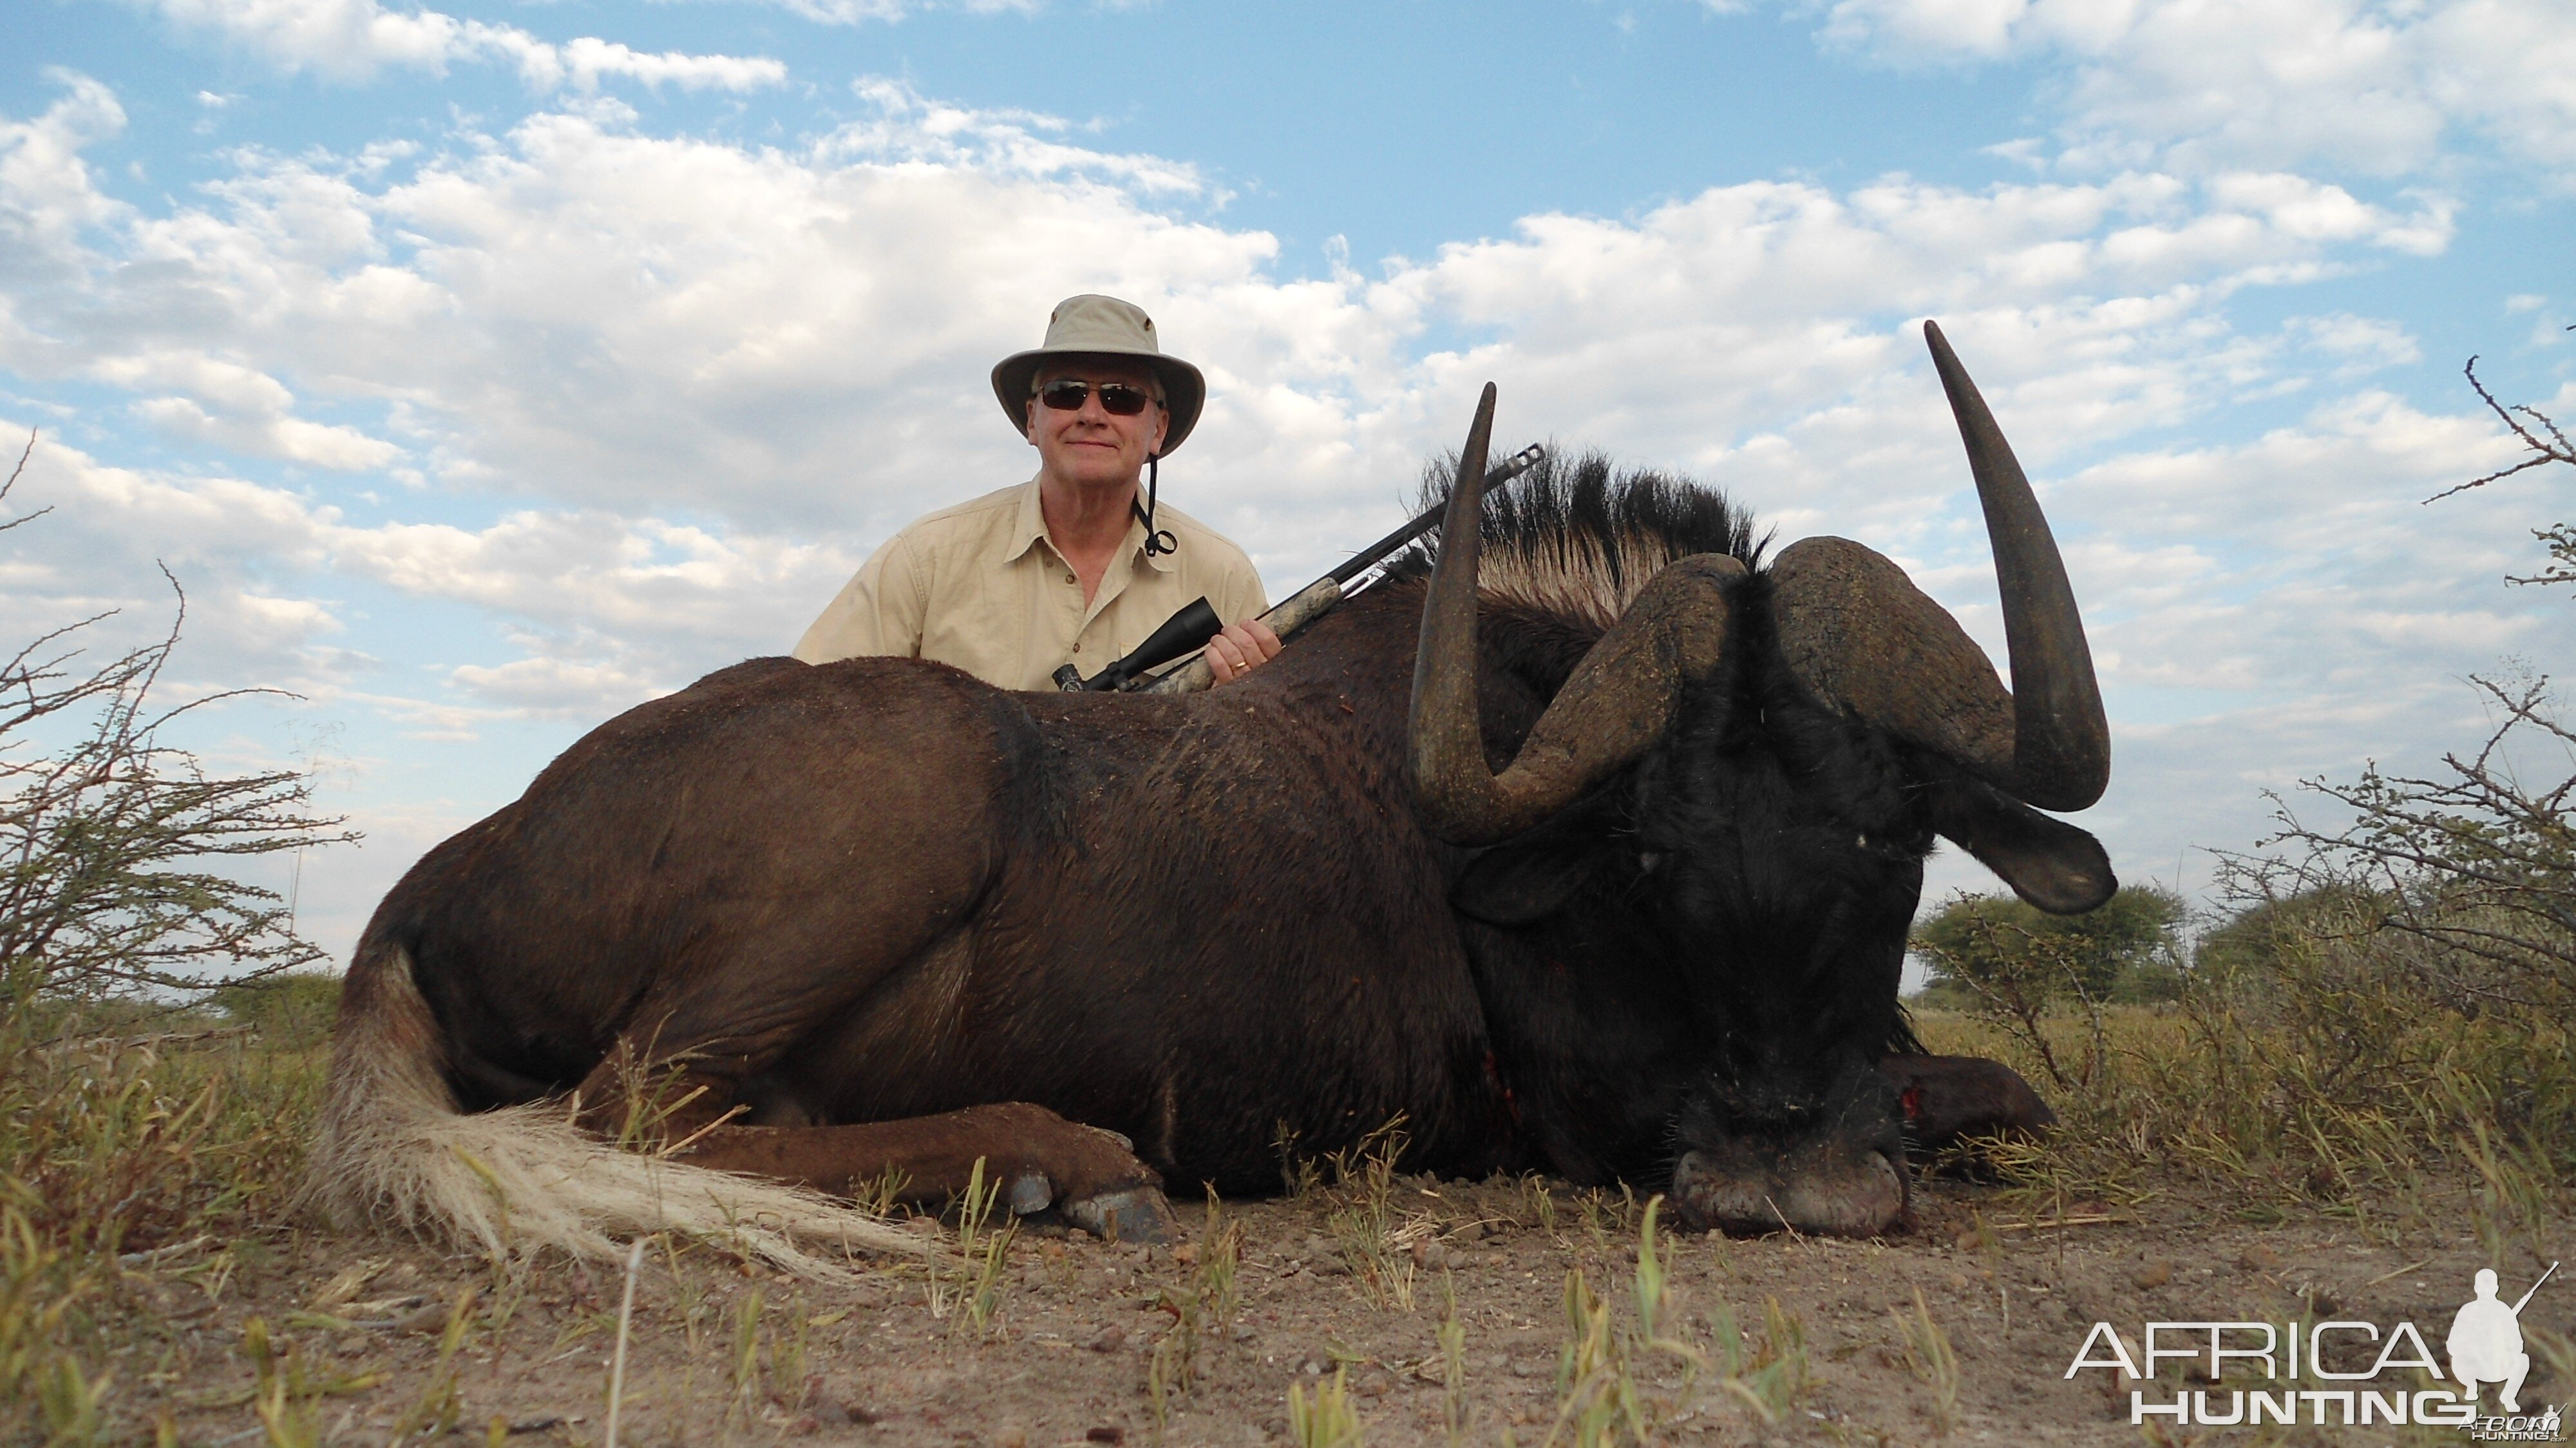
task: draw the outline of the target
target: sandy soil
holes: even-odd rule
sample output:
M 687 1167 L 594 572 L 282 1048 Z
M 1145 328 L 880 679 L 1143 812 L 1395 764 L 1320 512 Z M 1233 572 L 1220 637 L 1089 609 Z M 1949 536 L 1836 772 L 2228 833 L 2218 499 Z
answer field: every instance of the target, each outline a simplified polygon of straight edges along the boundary
M 1453 1407 L 1440 1338 L 1446 1280 L 1463 1334 L 1462 1441 L 1540 1443 L 1557 1419 L 1569 1271 L 1630 1312 L 1636 1236 L 1617 1204 L 1518 1183 L 1440 1183 L 1406 1178 L 1387 1194 L 1410 1284 L 1355 1276 L 1337 1245 L 1327 1194 L 1228 1207 L 1245 1231 L 1233 1322 L 1198 1324 L 1194 1385 L 1176 1385 L 1178 1302 L 1208 1283 L 1198 1254 L 1024 1233 L 1011 1245 L 999 1309 L 981 1337 L 961 1312 L 934 1313 L 931 1275 L 921 1263 L 880 1263 L 854 1283 L 795 1282 L 705 1250 L 655 1253 L 637 1275 L 621 1442 L 631 1444 L 818 1442 L 872 1444 L 1271 1443 L 1288 1437 L 1287 1396 L 1343 1373 L 1368 1444 L 1447 1443 Z M 1920 1230 L 1878 1242 L 1683 1237 L 1669 1262 L 1680 1331 L 1708 1350 L 1713 1317 L 1730 1310 L 1775 1392 L 1767 1405 L 1705 1373 L 1685 1385 L 1674 1357 L 1651 1355 L 1634 1380 L 1665 1441 L 1693 1444 L 2135 1443 L 2126 1381 L 2110 1371 L 2063 1376 L 2094 1320 L 2112 1321 L 2133 1348 L 2145 1320 L 2412 1320 L 2437 1349 L 2483 1255 L 2467 1235 L 2373 1243 L 2334 1223 L 2179 1228 L 2081 1203 L 2064 1226 L 2017 1223 L 1984 1188 L 1935 1180 L 1922 1189 Z M 617 1271 L 552 1264 L 498 1289 L 489 1267 L 402 1244 L 293 1236 L 144 1263 L 132 1285 L 152 1324 L 117 1363 L 122 1400 L 151 1414 L 166 1406 L 188 1444 L 264 1441 L 249 1319 L 273 1335 L 272 1394 L 310 1402 L 324 1441 L 376 1443 L 442 1404 L 441 1328 L 460 1289 L 478 1289 L 477 1320 L 450 1358 L 457 1431 L 479 1441 L 499 1428 L 518 1444 L 599 1443 L 621 1281 Z M 2260 1442 L 2465 1442 L 2460 1428 L 2305 1428 Z M 2576 1281 L 2544 1286 L 2524 1319 L 2563 1332 L 2576 1322 Z M 1958 1362 L 1949 1404 L 1930 1337 L 1919 1327 L 1916 1293 Z M 2564 1401 L 2544 1363 L 2523 1395 L 2526 1406 Z M 2195 1429 L 2149 1441 L 2256 1441 L 2242 1430 Z M 2508 1300 L 2531 1275 L 2508 1262 Z M 1194 1238 L 1205 1234 L 1204 1209 L 1184 1209 Z M 1152 1385 L 1166 1380 L 1160 1428 Z

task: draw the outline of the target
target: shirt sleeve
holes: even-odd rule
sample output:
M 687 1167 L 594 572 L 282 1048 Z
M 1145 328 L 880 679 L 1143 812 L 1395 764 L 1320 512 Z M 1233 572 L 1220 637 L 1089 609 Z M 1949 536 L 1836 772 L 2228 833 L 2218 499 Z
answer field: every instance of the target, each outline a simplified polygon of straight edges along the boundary
M 835 596 L 796 644 L 792 656 L 813 665 L 851 657 L 887 655 L 919 657 L 928 595 L 919 576 L 918 556 L 907 536 L 899 534 L 882 545 Z

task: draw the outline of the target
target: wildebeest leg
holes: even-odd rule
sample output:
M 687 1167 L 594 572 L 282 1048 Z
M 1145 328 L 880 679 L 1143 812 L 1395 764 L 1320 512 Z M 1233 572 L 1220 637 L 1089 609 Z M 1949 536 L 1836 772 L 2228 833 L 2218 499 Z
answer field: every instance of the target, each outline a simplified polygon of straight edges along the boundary
M 938 1205 L 967 1191 L 976 1161 L 984 1161 L 984 1181 L 1001 1187 L 1003 1203 L 1022 1216 L 1053 1208 L 1065 1218 L 1107 1239 L 1160 1242 L 1170 1240 L 1175 1223 L 1158 1176 L 1118 1134 L 1066 1120 L 1047 1108 L 1024 1103 L 995 1103 L 945 1113 L 879 1122 L 830 1125 L 744 1125 L 733 1109 L 746 1093 L 713 1075 L 683 1068 L 640 1094 L 631 1088 L 631 1074 L 610 1058 L 584 1083 L 585 1123 L 613 1135 L 639 1116 L 652 1117 L 651 1136 L 682 1145 L 677 1157 L 699 1166 L 795 1183 L 836 1195 L 852 1195 L 893 1174 L 901 1181 L 894 1199 L 920 1205 Z M 667 1103 L 639 1111 L 626 1102 L 640 1100 Z
M 1916 1147 L 1935 1151 L 1973 1136 L 2031 1137 L 2057 1122 L 2057 1116 L 2019 1074 L 1998 1062 L 1960 1056 L 1894 1055 L 1882 1058 L 1877 1068 L 1899 1092 L 1900 1107 Z
M 1119 1135 L 1066 1120 L 1041 1106 L 1001 1102 L 935 1115 L 872 1123 L 794 1128 L 718 1126 L 681 1154 L 694 1164 L 804 1184 L 845 1195 L 894 1173 L 901 1180 L 896 1199 L 930 1206 L 964 1194 L 980 1159 L 987 1184 L 998 1184 L 1011 1210 L 1025 1216 L 1053 1206 L 1073 1222 L 1106 1238 L 1163 1242 L 1172 1236 L 1173 1219 L 1157 1173 L 1138 1159 Z

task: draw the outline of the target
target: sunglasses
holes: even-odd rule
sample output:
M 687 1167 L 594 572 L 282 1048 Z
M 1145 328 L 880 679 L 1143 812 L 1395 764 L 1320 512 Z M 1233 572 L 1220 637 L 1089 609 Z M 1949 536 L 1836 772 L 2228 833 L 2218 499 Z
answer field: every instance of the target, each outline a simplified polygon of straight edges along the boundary
M 1098 384 L 1097 390 L 1103 410 L 1111 415 L 1124 416 L 1139 415 L 1154 400 L 1146 390 L 1125 383 Z M 1049 409 L 1061 411 L 1079 411 L 1094 390 L 1094 384 L 1083 380 L 1061 379 L 1047 383 L 1038 393 L 1039 398 Z

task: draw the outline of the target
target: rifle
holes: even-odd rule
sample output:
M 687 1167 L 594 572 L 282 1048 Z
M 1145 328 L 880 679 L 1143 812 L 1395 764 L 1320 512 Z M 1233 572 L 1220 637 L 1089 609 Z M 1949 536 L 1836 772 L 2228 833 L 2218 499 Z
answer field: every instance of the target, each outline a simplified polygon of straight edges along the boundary
M 1195 692 L 1212 687 L 1215 674 L 1202 653 L 1206 644 L 1224 625 L 1203 597 L 1168 618 L 1138 649 L 1085 680 L 1071 663 L 1057 669 L 1053 680 L 1067 692 L 1113 690 L 1167 694 Z M 1441 522 L 1446 500 L 1430 507 L 1260 616 L 1285 645 L 1339 605 L 1347 597 L 1344 587 Z M 1535 444 L 1487 469 L 1486 487 L 1500 488 L 1546 457 L 1546 447 Z M 1146 671 L 1196 651 L 1200 656 L 1156 679 Z
M 2557 1270 L 2559 1263 L 2554 1260 L 2548 1268 L 2513 1306 L 2513 1312 L 2518 1317 L 2519 1313 L 2537 1291 Z

